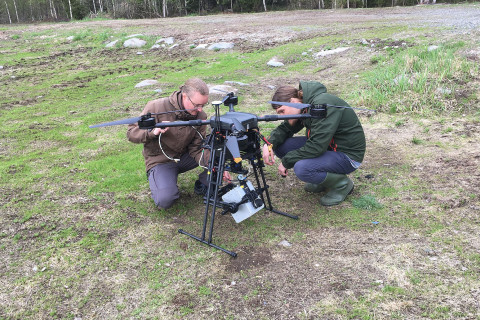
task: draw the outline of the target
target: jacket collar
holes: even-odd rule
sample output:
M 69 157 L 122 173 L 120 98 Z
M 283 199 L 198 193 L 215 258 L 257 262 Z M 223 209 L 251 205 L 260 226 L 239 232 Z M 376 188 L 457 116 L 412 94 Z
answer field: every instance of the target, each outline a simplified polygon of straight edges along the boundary
M 194 116 L 190 114 L 186 111 L 182 111 L 185 110 L 183 104 L 181 91 L 175 91 L 170 95 L 169 100 L 172 105 L 173 105 L 175 110 L 179 110 L 179 112 L 176 112 L 176 118 L 179 120 L 185 121 L 190 120 L 197 119 L 197 116 Z

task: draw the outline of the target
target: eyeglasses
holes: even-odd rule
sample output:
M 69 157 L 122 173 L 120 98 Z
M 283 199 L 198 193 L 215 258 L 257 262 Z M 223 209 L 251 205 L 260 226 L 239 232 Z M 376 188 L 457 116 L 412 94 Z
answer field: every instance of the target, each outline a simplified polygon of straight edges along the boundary
M 187 94 L 187 97 L 192 104 L 195 108 L 195 109 L 202 108 L 206 105 L 204 104 L 195 104 Z

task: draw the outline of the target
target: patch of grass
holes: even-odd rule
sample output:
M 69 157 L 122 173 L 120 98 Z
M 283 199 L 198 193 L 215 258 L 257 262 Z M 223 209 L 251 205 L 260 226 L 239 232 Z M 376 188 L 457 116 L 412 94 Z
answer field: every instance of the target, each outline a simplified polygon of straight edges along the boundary
M 468 106 L 452 97 L 449 101 L 437 99 L 435 95 L 438 88 L 442 88 L 452 82 L 468 82 L 479 69 L 464 57 L 457 52 L 466 46 L 463 41 L 442 44 L 441 50 L 429 50 L 425 47 L 416 47 L 410 48 L 387 59 L 372 71 L 365 73 L 366 87 L 358 92 L 358 104 L 373 106 L 375 109 L 393 113 L 402 112 L 413 112 L 423 114 L 438 114 L 445 111 L 463 112 Z
M 420 139 L 416 137 L 413 137 L 411 141 L 413 144 L 418 145 L 423 143 L 423 140 Z
M 372 210 L 379 209 L 383 208 L 383 205 L 379 203 L 375 197 L 371 195 L 365 195 L 353 200 L 352 201 L 352 205 L 357 208 L 365 210 Z

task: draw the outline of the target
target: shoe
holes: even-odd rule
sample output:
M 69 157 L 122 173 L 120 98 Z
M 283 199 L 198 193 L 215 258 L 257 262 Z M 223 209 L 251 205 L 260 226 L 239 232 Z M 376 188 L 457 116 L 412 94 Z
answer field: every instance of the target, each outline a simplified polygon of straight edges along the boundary
M 304 187 L 304 190 L 308 192 L 317 193 L 323 192 L 326 191 L 326 188 L 321 184 L 306 183 Z
M 195 183 L 194 188 L 194 192 L 195 194 L 205 196 L 207 192 L 208 188 L 207 186 L 203 184 L 200 180 L 196 180 Z
M 327 173 L 327 178 L 320 184 L 329 190 L 327 194 L 320 199 L 320 203 L 325 206 L 330 206 L 337 205 L 344 201 L 347 196 L 353 192 L 354 186 L 353 182 L 347 175 L 343 174 Z

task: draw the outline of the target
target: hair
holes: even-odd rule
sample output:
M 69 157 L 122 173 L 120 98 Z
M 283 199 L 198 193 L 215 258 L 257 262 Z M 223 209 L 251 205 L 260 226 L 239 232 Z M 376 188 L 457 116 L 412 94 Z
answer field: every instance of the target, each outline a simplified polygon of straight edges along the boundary
M 272 101 L 286 102 L 290 102 L 291 98 L 296 98 L 302 100 L 303 98 L 303 91 L 291 86 L 280 86 L 276 91 L 272 97 Z M 282 106 L 278 104 L 272 104 L 272 109 L 277 109 Z
M 190 96 L 192 93 L 197 92 L 206 97 L 209 93 L 209 89 L 206 83 L 202 80 L 198 78 L 191 78 L 186 81 L 185 84 L 180 87 L 181 92 L 187 94 L 185 95 Z

